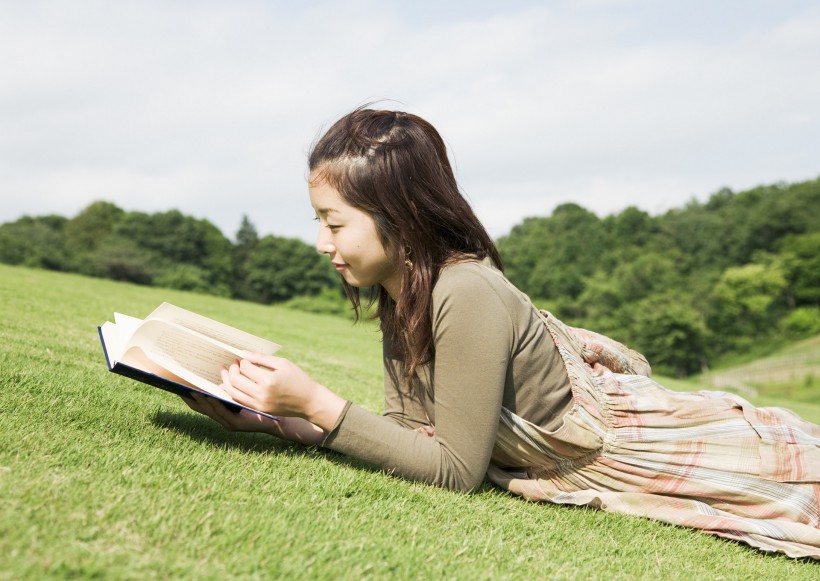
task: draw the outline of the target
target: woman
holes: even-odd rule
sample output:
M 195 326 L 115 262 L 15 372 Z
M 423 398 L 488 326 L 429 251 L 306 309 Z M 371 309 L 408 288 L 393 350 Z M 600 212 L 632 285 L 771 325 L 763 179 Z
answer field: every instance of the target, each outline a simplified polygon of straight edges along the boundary
M 571 328 L 538 309 L 502 275 L 500 256 L 489 236 L 459 192 L 442 139 L 430 123 L 407 113 L 359 109 L 336 122 L 312 149 L 309 160 L 309 194 L 320 226 L 316 249 L 329 256 L 355 309 L 360 312 L 360 288 L 375 289 L 384 344 L 385 412 L 379 417 L 336 395 L 283 358 L 250 354 L 223 371 L 224 389 L 240 403 L 282 417 L 282 422 L 267 421 L 256 414 L 232 414 L 208 398 L 198 397 L 190 407 L 213 418 L 229 429 L 263 431 L 291 440 L 324 446 L 358 457 L 398 475 L 452 489 L 473 490 L 486 479 L 528 499 L 592 506 L 690 527 L 796 557 L 820 557 L 820 486 L 820 429 L 783 409 L 757 409 L 739 398 L 718 393 L 676 394 L 649 380 L 650 368 L 643 356 L 601 335 Z

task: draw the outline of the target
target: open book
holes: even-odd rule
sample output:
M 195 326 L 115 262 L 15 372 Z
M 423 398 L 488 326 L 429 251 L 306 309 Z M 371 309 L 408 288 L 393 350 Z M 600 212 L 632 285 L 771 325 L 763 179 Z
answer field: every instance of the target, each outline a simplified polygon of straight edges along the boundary
M 274 417 L 237 403 L 219 386 L 222 382 L 219 368 L 229 366 L 234 360 L 243 358 L 243 352 L 271 354 L 280 349 L 279 345 L 208 318 L 164 302 L 143 320 L 115 312 L 115 323 L 106 322 L 98 329 L 107 364 L 110 371 L 190 399 L 190 392 L 196 391 L 220 400 L 234 412 L 243 408 L 268 417 Z

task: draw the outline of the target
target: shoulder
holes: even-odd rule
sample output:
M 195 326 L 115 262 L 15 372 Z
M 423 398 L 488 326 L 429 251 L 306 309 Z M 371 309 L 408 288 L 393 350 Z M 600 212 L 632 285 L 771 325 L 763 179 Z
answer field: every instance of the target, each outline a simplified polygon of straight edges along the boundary
M 507 344 L 517 335 L 518 322 L 526 308 L 520 292 L 510 283 L 499 270 L 490 265 L 475 261 L 464 261 L 444 267 L 432 293 L 432 320 L 437 351 L 445 337 L 454 338 L 461 347 L 479 339 L 485 341 L 492 336 L 492 345 Z
M 508 308 L 521 303 L 524 298 L 521 292 L 512 285 L 501 272 L 487 261 L 462 261 L 443 268 L 434 289 L 432 298 L 434 307 L 455 302 L 466 302 L 473 308 L 493 304 L 502 305 Z
M 433 291 L 434 298 L 466 293 L 473 294 L 491 291 L 497 294 L 505 294 L 513 291 L 518 292 L 499 270 L 494 267 L 487 261 L 482 262 L 470 260 L 446 266 L 442 269 Z

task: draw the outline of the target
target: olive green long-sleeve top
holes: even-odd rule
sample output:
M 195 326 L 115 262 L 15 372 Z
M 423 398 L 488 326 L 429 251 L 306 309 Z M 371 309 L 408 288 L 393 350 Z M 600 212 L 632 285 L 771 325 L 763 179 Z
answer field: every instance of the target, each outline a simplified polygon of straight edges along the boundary
M 419 379 L 412 384 L 402 377 L 400 362 L 393 358 L 389 342 L 384 343 L 385 379 L 385 411 L 380 417 L 350 402 L 323 444 L 334 450 L 365 460 L 397 475 L 452 489 L 472 490 L 481 484 L 491 459 L 502 406 L 528 421 L 550 430 L 560 427 L 563 415 L 571 409 L 572 399 L 568 376 L 552 338 L 529 299 L 487 262 L 467 261 L 444 268 L 432 293 L 432 322 L 435 351 L 433 360 L 419 369 Z M 435 435 L 430 437 L 415 430 L 426 425 L 434 426 Z

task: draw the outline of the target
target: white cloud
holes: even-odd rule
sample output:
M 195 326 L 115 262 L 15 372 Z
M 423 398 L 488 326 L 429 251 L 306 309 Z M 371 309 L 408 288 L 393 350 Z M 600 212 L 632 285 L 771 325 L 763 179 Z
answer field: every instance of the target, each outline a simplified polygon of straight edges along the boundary
M 572 201 L 604 215 L 633 204 L 656 213 L 727 186 L 737 190 L 763 182 L 808 179 L 820 174 L 813 152 L 820 150 L 820 78 L 814 73 L 820 52 L 820 10 L 802 2 L 783 2 L 774 9 L 764 2 L 701 4 L 670 19 L 652 3 L 637 1 L 474 3 L 432 11 L 433 2 L 414 3 L 353 1 L 301 5 L 287 2 L 145 2 L 126 4 L 81 0 L 73 2 L 30 2 L 5 5 L 0 30 L 0 223 L 27 213 L 73 215 L 93 199 L 107 198 L 126 209 L 155 211 L 173 208 L 212 220 L 230 236 L 247 213 L 262 232 L 313 238 L 304 182 L 305 152 L 316 132 L 359 103 L 387 97 L 434 122 L 452 149 L 461 183 L 494 236 L 503 234 L 527 215 L 548 214 L 557 203 Z

